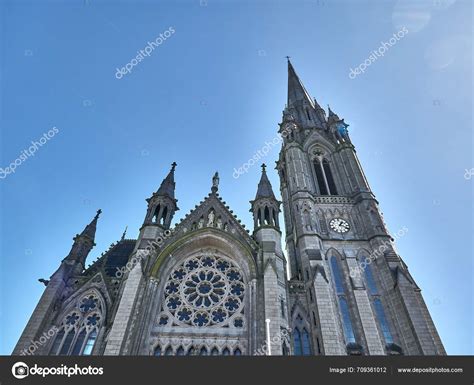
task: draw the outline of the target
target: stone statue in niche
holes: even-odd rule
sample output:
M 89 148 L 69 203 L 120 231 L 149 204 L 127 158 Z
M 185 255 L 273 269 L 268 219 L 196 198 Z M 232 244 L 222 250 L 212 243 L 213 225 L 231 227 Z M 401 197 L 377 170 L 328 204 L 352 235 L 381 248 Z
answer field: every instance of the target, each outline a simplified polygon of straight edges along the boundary
M 199 229 L 203 228 L 204 224 L 204 219 L 205 218 L 201 217 L 198 223 L 198 227 Z
M 215 216 L 214 210 L 211 210 L 208 215 L 208 220 L 207 225 L 208 227 L 212 227 L 214 226 L 214 222 Z
M 228 231 L 228 225 L 226 222 L 224 226 L 224 231 Z
M 216 226 L 218 229 L 222 229 L 222 221 L 221 217 L 218 217 L 216 224 Z

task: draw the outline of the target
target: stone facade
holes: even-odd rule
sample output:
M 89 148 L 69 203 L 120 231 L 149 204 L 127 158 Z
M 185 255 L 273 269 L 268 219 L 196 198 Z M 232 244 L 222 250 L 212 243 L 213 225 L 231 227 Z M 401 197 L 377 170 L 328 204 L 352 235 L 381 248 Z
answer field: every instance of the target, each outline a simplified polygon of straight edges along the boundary
M 279 131 L 282 136 L 282 147 L 276 168 L 279 174 L 282 203 L 275 198 L 264 164 L 255 199 L 250 202 L 254 223 L 252 234 L 246 229 L 218 194 L 219 178 L 215 173 L 210 194 L 176 225 L 171 227 L 173 217 L 178 209 L 174 183 L 175 163 L 157 191 L 147 200 L 148 208 L 137 240 L 126 239 L 125 235 L 89 267 L 85 268 L 86 258 L 93 247 L 99 212 L 83 232 L 75 237 L 72 249 L 46 284 L 45 290 L 14 350 L 13 354 L 106 355 L 348 355 L 436 355 L 446 354 L 419 289 L 396 250 L 360 164 L 343 119 L 329 109 L 328 114 L 311 98 L 288 61 L 288 98 Z M 54 326 L 54 336 L 33 349 L 31 344 Z M 282 248 L 282 232 L 279 221 L 281 205 L 283 209 L 286 254 Z

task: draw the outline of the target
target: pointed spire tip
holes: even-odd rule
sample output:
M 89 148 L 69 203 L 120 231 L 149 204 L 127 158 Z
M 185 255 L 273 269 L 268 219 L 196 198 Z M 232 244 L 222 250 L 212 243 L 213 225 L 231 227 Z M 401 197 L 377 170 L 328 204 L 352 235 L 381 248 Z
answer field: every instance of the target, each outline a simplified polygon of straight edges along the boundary
M 121 237 L 122 242 L 125 238 L 127 232 L 128 226 L 126 226 L 124 231 Z

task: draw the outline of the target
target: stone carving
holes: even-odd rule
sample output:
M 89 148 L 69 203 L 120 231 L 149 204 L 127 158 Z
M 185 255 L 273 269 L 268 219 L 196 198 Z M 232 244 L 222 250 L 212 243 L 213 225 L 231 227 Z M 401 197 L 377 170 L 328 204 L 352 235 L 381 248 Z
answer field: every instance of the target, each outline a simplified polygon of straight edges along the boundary
M 208 215 L 208 220 L 207 225 L 208 227 L 212 227 L 214 226 L 214 222 L 215 216 L 214 210 L 211 210 Z

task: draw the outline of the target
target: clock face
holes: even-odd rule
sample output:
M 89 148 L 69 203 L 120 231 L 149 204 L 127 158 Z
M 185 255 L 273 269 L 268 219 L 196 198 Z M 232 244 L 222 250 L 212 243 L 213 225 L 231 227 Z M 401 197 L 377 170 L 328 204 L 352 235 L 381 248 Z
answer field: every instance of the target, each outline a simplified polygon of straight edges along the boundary
M 340 218 L 335 218 L 330 221 L 330 226 L 333 231 L 340 233 L 344 233 L 349 231 L 350 227 L 348 222 Z

